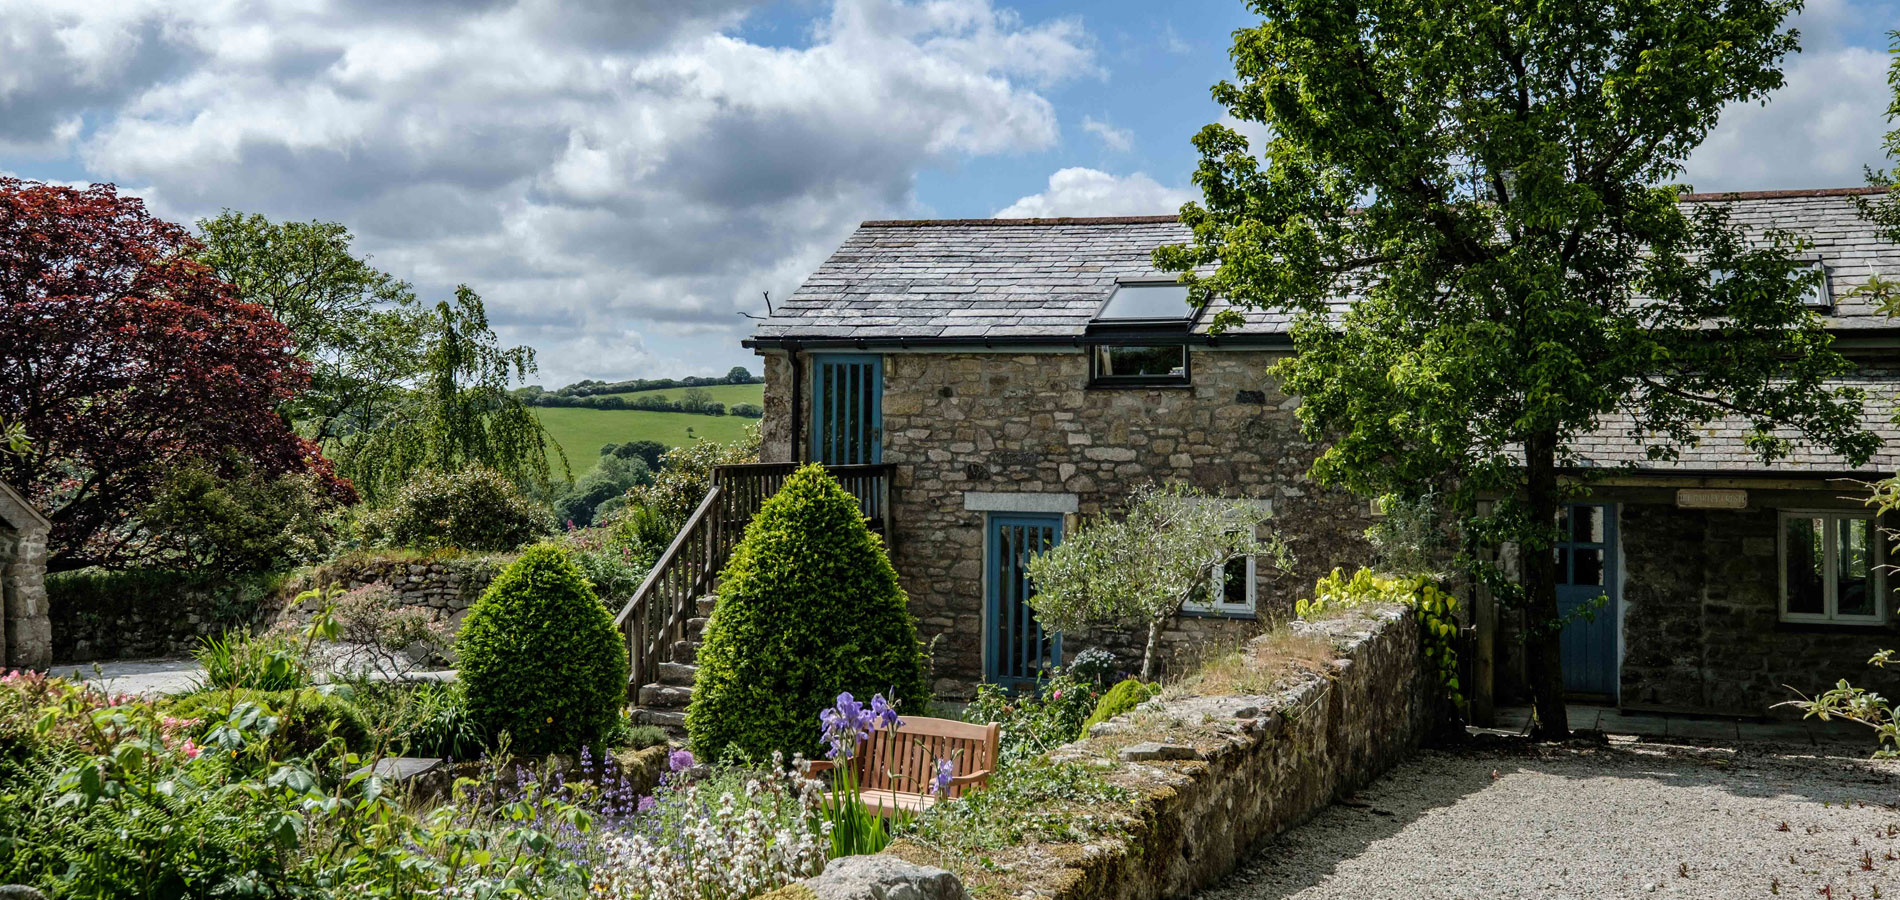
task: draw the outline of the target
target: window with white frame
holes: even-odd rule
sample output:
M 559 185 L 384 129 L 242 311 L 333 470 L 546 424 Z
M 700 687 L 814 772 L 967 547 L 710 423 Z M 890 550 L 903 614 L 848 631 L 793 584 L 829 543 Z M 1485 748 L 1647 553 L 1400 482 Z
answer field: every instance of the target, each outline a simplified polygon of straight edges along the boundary
M 1873 515 L 1856 511 L 1784 511 L 1780 519 L 1781 619 L 1790 622 L 1880 624 L 1886 620 L 1886 609 L 1881 542 Z
M 1236 558 L 1211 574 L 1207 586 L 1183 606 L 1184 611 L 1208 615 L 1251 617 L 1256 615 L 1256 558 L 1249 556 Z

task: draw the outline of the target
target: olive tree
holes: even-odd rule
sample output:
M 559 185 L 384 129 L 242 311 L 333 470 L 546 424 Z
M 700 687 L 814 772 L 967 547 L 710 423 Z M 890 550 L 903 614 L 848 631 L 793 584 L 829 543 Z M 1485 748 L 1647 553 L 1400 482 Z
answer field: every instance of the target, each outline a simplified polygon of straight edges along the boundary
M 1054 548 L 1032 558 L 1026 567 L 1034 588 L 1029 603 L 1044 628 L 1073 633 L 1101 625 L 1146 628 L 1141 679 L 1153 678 L 1160 631 L 1196 594 L 1210 590 L 1214 578 L 1230 561 L 1249 556 L 1269 555 L 1284 566 L 1285 551 L 1277 538 L 1262 539 L 1258 533 L 1271 514 L 1255 501 L 1218 499 L 1187 488 L 1148 485 L 1133 493 L 1121 518 L 1101 518 L 1088 522 Z

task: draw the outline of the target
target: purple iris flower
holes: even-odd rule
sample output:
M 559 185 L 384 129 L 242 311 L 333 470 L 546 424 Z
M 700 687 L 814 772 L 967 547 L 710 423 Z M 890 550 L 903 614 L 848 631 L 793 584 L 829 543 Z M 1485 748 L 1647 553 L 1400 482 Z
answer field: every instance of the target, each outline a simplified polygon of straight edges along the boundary
M 941 797 L 946 793 L 951 781 L 954 777 L 955 766 L 952 760 L 939 758 L 936 763 L 936 772 L 932 780 L 932 794 Z

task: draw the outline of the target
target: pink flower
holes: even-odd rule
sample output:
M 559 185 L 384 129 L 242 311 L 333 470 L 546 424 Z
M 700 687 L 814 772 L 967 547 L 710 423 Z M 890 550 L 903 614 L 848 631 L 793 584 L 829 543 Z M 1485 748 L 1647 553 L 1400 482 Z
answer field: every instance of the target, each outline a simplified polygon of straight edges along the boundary
M 1062 699 L 1063 692 L 1059 688 L 1053 692 L 1053 699 L 1058 701 Z
M 197 759 L 203 750 L 192 740 L 187 739 L 183 745 L 182 750 L 187 759 Z

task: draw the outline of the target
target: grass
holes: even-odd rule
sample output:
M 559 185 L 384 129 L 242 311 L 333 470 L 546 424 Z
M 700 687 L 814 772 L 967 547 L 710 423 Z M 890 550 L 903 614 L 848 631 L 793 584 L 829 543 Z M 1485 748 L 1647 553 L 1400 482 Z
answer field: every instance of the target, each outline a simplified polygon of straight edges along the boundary
M 602 445 L 638 440 L 654 440 L 671 447 L 682 446 L 696 439 L 727 442 L 742 439 L 747 428 L 760 420 L 740 417 L 629 410 L 599 410 L 576 408 L 535 407 L 534 411 L 545 429 L 563 448 L 576 478 L 592 468 Z
M 707 393 L 712 401 L 724 403 L 729 406 L 741 403 L 750 403 L 762 406 L 764 384 L 738 384 L 736 385 L 716 385 L 699 388 Z M 617 396 L 630 401 L 637 397 L 661 394 L 672 400 L 681 400 L 690 388 L 654 388 L 642 391 L 617 393 L 603 396 Z

